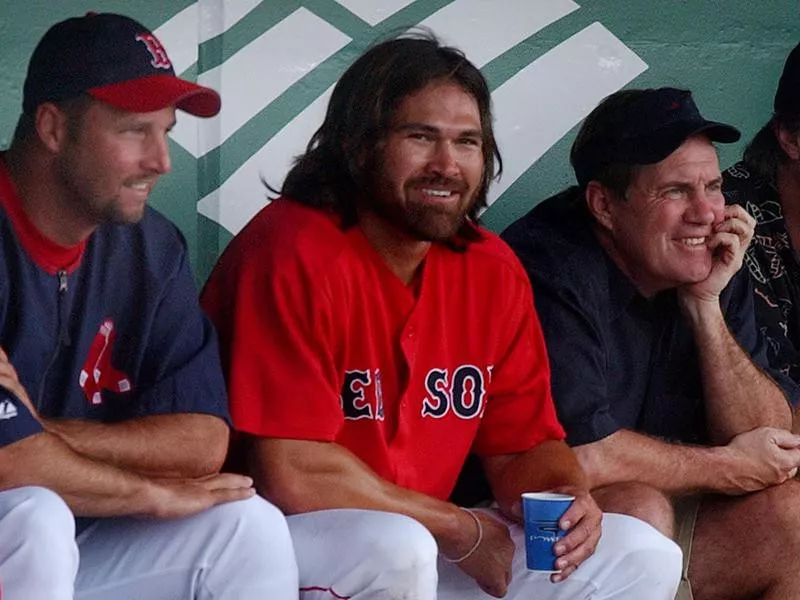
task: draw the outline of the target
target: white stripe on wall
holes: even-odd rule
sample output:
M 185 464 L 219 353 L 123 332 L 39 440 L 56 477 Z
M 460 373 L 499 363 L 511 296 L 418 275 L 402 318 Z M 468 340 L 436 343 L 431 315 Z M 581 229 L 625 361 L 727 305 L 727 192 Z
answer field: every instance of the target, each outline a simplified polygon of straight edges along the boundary
M 200 75 L 199 82 L 222 91 L 223 100 L 221 113 L 198 128 L 191 118 L 180 118 L 171 137 L 198 158 L 223 143 L 243 125 L 300 79 L 349 42 L 350 38 L 328 23 L 304 8 L 300 8 L 228 59 L 225 63 Z M 199 138 L 195 140 L 199 128 Z
M 201 43 L 220 35 L 232 27 L 259 5 L 264 0 L 199 0 L 200 10 L 199 37 Z
M 548 25 L 577 10 L 579 6 L 571 0 L 507 0 L 500 2 L 493 0 L 456 0 L 420 23 L 430 28 L 445 42 L 460 48 L 473 63 L 481 67 Z
M 491 185 L 488 203 L 493 202 L 554 144 L 579 122 L 606 96 L 620 89 L 648 68 L 644 62 L 601 24 L 596 22 L 560 44 L 520 71 L 492 94 L 496 118 L 495 133 L 504 159 L 504 172 L 501 180 Z
M 176 73 L 181 73 L 197 62 L 198 56 L 199 34 L 199 3 L 193 3 L 157 28 L 153 32 L 165 48 Z
M 372 26 L 376 25 L 412 3 L 416 0 L 336 0 L 339 4 Z
M 202 199 L 198 204 L 198 211 L 203 215 L 213 220 L 232 233 L 236 233 L 268 202 L 266 197 L 267 191 L 259 182 L 262 178 L 273 187 L 280 188 L 294 158 L 305 151 L 305 147 L 313 134 L 323 121 L 327 105 L 334 86 L 330 86 L 324 93 L 274 136 L 239 168 L 218 188 Z
M 264 0 L 200 0 L 190 5 L 157 28 L 154 32 L 166 49 L 176 72 L 180 74 L 198 61 L 198 45 L 223 33 L 237 23 Z

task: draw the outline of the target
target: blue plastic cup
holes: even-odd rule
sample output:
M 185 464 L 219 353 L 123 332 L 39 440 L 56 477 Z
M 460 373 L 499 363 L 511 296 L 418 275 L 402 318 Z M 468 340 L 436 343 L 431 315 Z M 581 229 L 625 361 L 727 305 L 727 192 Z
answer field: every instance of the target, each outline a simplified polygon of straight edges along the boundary
M 522 494 L 526 557 L 526 562 L 528 570 L 550 573 L 557 573 L 561 571 L 555 567 L 556 556 L 554 552 L 555 543 L 565 535 L 566 531 L 560 529 L 558 522 L 574 500 L 574 496 L 551 492 L 530 492 Z

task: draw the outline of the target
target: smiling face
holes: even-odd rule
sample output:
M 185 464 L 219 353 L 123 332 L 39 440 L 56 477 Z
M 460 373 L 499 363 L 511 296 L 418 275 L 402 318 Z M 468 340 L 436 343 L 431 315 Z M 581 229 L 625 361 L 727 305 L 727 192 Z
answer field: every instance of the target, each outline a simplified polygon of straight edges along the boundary
M 103 222 L 132 223 L 141 220 L 148 195 L 160 176 L 171 169 L 167 135 L 175 122 L 175 110 L 171 107 L 148 113 L 133 113 L 119 110 L 99 101 L 92 101 L 80 116 L 68 116 L 67 134 L 55 160 L 55 166 L 60 186 L 66 200 L 65 207 L 87 226 L 96 226 Z
M 390 129 L 378 146 L 368 202 L 362 209 L 361 226 L 369 228 L 380 228 L 398 241 L 444 241 L 453 237 L 462 225 L 479 189 L 484 171 L 481 122 L 478 106 L 474 98 L 453 82 L 439 80 L 406 97 L 397 109 Z
M 608 218 L 604 234 L 610 241 L 611 253 L 616 262 L 646 297 L 663 290 L 704 280 L 710 273 L 712 265 L 712 253 L 707 244 L 715 226 L 723 220 L 724 200 L 721 190 L 721 177 L 716 150 L 710 141 L 701 135 L 688 138 L 677 150 L 660 162 L 640 167 L 626 193 L 626 199 L 615 199 L 608 203 Z

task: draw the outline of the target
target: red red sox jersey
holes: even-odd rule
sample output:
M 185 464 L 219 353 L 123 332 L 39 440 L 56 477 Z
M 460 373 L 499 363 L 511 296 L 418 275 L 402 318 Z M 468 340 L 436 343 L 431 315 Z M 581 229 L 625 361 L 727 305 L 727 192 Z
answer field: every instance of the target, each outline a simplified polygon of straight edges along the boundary
M 493 234 L 481 229 L 481 239 L 458 252 L 442 244 L 432 244 L 423 262 L 420 281 L 413 288 L 403 284 L 356 226 L 342 230 L 333 215 L 281 198 L 262 210 L 228 246 L 206 285 L 201 301 L 218 328 L 235 429 L 257 436 L 335 442 L 349 449 L 383 478 L 398 485 L 442 499 L 448 498 L 470 449 L 483 456 L 527 451 L 541 441 L 564 438 L 551 398 L 549 371 L 543 338 L 534 309 L 528 277 L 509 248 Z

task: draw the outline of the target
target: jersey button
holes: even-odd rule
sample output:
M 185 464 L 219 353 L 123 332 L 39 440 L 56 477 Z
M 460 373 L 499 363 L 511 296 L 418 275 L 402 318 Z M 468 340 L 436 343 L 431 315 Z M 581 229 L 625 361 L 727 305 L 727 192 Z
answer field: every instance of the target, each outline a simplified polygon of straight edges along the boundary
M 409 327 L 407 331 L 407 337 L 409 338 L 413 338 L 415 334 L 415 330 L 413 327 Z

